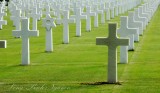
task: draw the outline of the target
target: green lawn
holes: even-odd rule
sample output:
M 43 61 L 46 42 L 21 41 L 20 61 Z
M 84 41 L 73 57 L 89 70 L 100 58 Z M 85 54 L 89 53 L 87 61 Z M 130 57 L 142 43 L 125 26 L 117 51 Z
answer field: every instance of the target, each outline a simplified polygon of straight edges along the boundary
M 27 66 L 20 66 L 21 62 L 21 39 L 15 39 L 12 35 L 12 29 L 16 29 L 12 25 L 13 23 L 9 20 L 9 16 L 5 17 L 5 19 L 8 19 L 8 26 L 3 26 L 3 30 L 0 30 L 0 40 L 7 40 L 7 49 L 0 49 L 0 93 L 63 93 L 160 93 L 160 76 L 159 72 L 160 70 L 159 66 L 160 58 L 160 52 L 159 50 L 160 46 L 159 42 L 160 38 L 160 7 L 157 12 L 156 12 L 144 33 L 144 36 L 140 36 L 140 43 L 135 43 L 136 47 L 135 52 L 129 52 L 129 64 L 118 64 L 118 79 L 122 85 L 109 84 L 105 85 L 93 85 L 81 84 L 84 83 L 105 82 L 107 79 L 107 54 L 108 50 L 106 46 L 96 46 L 96 37 L 102 37 L 107 36 L 108 32 L 108 26 L 107 22 L 104 24 L 100 24 L 98 28 L 93 28 L 93 17 L 92 20 L 92 32 L 85 32 L 85 20 L 82 21 L 82 37 L 75 37 L 75 24 L 70 24 L 70 44 L 62 44 L 62 25 L 53 28 L 54 53 L 45 53 L 45 30 L 40 20 L 38 23 L 38 28 L 40 32 L 40 37 L 30 37 L 31 65 Z M 110 21 L 111 22 L 118 22 L 118 25 L 120 25 L 120 16 Z M 119 50 L 118 53 L 119 56 Z

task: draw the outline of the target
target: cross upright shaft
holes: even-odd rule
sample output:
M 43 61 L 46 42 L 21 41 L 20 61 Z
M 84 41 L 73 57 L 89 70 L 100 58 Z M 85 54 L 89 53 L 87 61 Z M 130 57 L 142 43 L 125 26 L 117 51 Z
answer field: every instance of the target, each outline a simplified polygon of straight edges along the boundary
M 104 37 L 96 38 L 96 45 L 107 45 L 108 47 L 108 82 L 111 83 L 116 83 L 117 81 L 117 46 L 121 45 L 122 46 L 127 46 L 129 43 L 129 39 L 119 39 L 117 36 L 117 32 L 116 30 L 117 26 L 116 28 L 117 24 L 115 23 L 109 23 L 109 34 L 108 38 Z

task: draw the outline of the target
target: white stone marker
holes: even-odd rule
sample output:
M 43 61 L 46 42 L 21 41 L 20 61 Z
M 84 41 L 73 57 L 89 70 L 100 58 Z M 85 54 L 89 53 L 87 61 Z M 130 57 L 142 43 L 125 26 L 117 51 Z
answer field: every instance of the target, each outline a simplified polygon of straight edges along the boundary
M 7 48 L 7 41 L 5 40 L 0 40 L 0 48 Z
M 122 14 L 122 1 L 119 0 L 118 2 L 118 6 L 119 8 L 118 7 L 119 14 Z
M 110 2 L 106 3 L 106 20 L 109 21 L 110 19 L 110 3 L 108 3 Z
M 100 8 L 103 12 L 101 15 L 101 23 L 104 24 L 105 22 L 105 15 L 104 11 L 107 10 L 105 8 L 105 4 L 106 3 L 102 4 L 101 3 Z
M 134 35 L 138 35 L 137 29 L 132 28 L 128 28 L 128 17 L 126 16 L 122 16 L 121 19 L 121 25 L 119 29 L 117 29 L 117 33 L 121 36 L 119 37 L 125 38 L 129 38 L 129 46 L 121 46 L 120 49 L 120 63 L 126 63 L 124 64 L 128 63 L 128 50 L 134 50 Z
M 134 13 L 135 11 L 135 16 L 134 17 L 135 21 L 139 21 L 142 22 L 143 28 L 143 30 L 145 30 L 147 25 L 147 21 L 145 17 L 140 17 L 139 14 L 138 8 L 135 8 Z
M 137 35 L 134 35 L 134 40 L 135 42 L 139 42 L 139 27 L 138 27 L 133 24 L 135 23 L 131 21 L 130 23 L 130 20 L 128 20 L 128 27 L 131 28 L 137 29 L 138 33 Z M 129 18 L 129 17 L 128 16 L 128 18 Z
M 111 2 L 111 18 L 114 18 L 115 16 L 115 7 L 114 2 Z
M 0 8 L 0 29 L 4 28 L 1 26 L 3 25 L 7 25 L 7 21 L 5 20 L 3 20 L 3 16 L 7 15 L 7 14 L 3 12 L 2 8 Z
M 116 27 L 117 29 L 117 24 L 115 23 L 109 23 L 109 33 L 108 38 L 104 37 L 102 37 L 96 38 L 96 45 L 107 45 L 108 47 L 108 82 L 111 83 L 117 83 L 117 46 L 125 46 L 129 45 L 129 39 L 119 39 L 117 36 Z
M 62 22 L 58 21 L 59 20 L 61 20 L 61 13 L 62 9 L 61 11 L 61 5 L 58 4 L 56 7 L 55 12 L 56 18 L 57 18 L 56 23 L 58 25 L 62 24 L 60 23 Z
M 23 19 L 22 20 L 22 25 L 21 23 L 22 27 L 21 30 L 13 30 L 13 33 L 12 31 L 13 36 L 19 36 L 20 37 L 21 35 L 22 41 L 22 65 L 29 65 L 30 63 L 30 57 L 29 42 L 29 37 L 32 36 L 39 36 L 39 31 L 37 31 L 29 30 L 29 19 L 25 18 Z
M 143 11 L 143 7 L 141 6 L 140 5 L 138 9 L 139 11 L 139 16 L 141 17 L 145 17 L 147 22 L 147 26 L 148 25 L 149 19 L 148 20 L 148 15 L 144 14 Z
M 76 36 L 80 37 L 81 35 L 81 19 L 87 19 L 87 16 L 86 15 L 82 15 L 81 8 L 77 8 L 76 10 L 76 14 L 70 17 L 73 18 L 74 18 L 76 22 Z
M 12 19 L 14 24 L 15 24 L 16 28 L 16 30 L 20 30 L 20 22 L 22 17 L 21 16 L 21 10 L 15 10 L 15 16 L 12 16 L 11 19 Z
M 52 31 L 52 27 L 56 27 L 56 23 L 55 25 L 54 20 L 55 19 L 51 18 L 52 17 L 48 14 L 44 20 L 43 18 L 43 25 L 46 29 L 46 50 L 44 51 L 48 52 L 52 52 L 53 50 L 53 44 Z
M 7 13 L 4 12 L 2 7 L 0 7 L 0 20 L 3 20 L 3 16 L 7 16 Z
M 96 15 L 94 17 L 94 27 L 98 27 L 99 22 L 98 21 L 98 15 L 103 13 L 103 11 L 98 9 L 98 5 L 95 5 L 95 10 L 94 11 Z
M 150 11 L 152 13 L 150 14 L 152 18 L 152 15 L 153 17 L 154 11 L 153 9 L 149 7 L 149 3 L 145 3 L 146 5 L 146 10 Z
M 115 16 L 118 16 L 119 14 L 119 10 L 118 1 L 115 1 Z
M 50 10 L 50 6 L 48 5 L 47 4 L 45 9 L 47 10 L 44 12 L 47 17 L 48 14 L 53 15 L 54 15 L 54 12 Z
M 69 18 L 69 11 L 65 11 L 67 10 L 63 11 L 63 17 L 64 15 L 63 19 L 57 21 L 61 21 L 61 22 L 63 25 L 63 42 L 64 44 L 68 44 L 69 42 L 69 23 L 75 23 L 75 20 L 73 18 Z
M 41 16 L 42 15 L 37 13 L 37 8 L 35 6 L 35 9 L 34 7 L 30 16 L 34 19 L 33 20 L 32 23 L 33 21 L 32 26 L 32 30 L 37 30 L 37 20 L 40 19 Z
M 90 6 L 86 7 L 86 13 L 82 13 L 87 16 L 86 25 L 86 31 L 91 31 L 91 16 L 95 16 L 97 15 L 93 12 L 91 12 L 91 7 Z
M 129 20 L 128 24 L 129 23 L 128 27 L 133 28 L 139 28 L 139 35 L 143 35 L 143 26 L 142 22 L 138 21 L 140 22 L 136 21 L 135 22 L 134 16 L 134 12 L 129 12 L 128 17 L 128 22 Z
M 146 10 L 146 4 L 144 4 L 142 5 L 143 9 L 143 13 L 147 15 L 148 15 L 148 18 L 150 22 L 152 15 L 151 17 L 152 13 L 152 12 L 148 10 Z
M 40 3 L 38 3 L 37 6 L 37 13 L 41 15 L 39 16 L 42 17 L 42 8 Z M 40 19 L 41 18 L 37 19 L 40 20 Z
M 3 25 L 7 25 L 7 21 L 5 20 L 0 20 L 0 29 L 4 28 L 1 26 Z

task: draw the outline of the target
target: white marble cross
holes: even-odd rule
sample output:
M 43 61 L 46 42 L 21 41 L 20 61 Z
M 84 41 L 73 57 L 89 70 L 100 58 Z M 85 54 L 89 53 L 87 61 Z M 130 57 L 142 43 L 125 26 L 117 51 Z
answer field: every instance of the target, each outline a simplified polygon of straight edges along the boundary
M 128 27 L 131 28 L 138 28 L 139 30 L 139 35 L 143 35 L 143 26 L 142 22 L 138 21 L 135 21 L 134 16 L 135 15 L 134 12 L 129 12 L 128 17 L 128 22 L 129 20 L 128 24 L 129 23 Z
M 106 3 L 106 20 L 109 21 L 110 19 L 110 3 L 108 3 L 110 2 Z
M 73 18 L 69 18 L 69 11 L 65 11 L 67 10 L 63 11 L 63 19 L 57 21 L 60 21 L 63 25 L 63 42 L 64 44 L 68 44 L 69 42 L 69 23 L 75 23 L 75 20 Z
M 101 15 L 101 23 L 104 24 L 105 22 L 105 12 L 103 11 L 107 10 L 105 8 L 105 4 L 106 3 L 102 4 L 101 3 L 100 8 L 103 12 Z
M 3 16 L 7 16 L 7 13 L 4 12 L 2 7 L 0 7 L 0 19 L 3 20 Z
M 143 13 L 147 15 L 148 15 L 148 18 L 150 22 L 152 15 L 151 17 L 152 13 L 153 12 L 146 10 L 146 4 L 144 4 L 142 5 L 143 9 Z
M 62 5 L 58 4 L 57 5 L 55 8 L 55 15 L 57 19 L 58 19 L 57 21 L 56 19 L 56 24 L 59 25 L 62 23 L 58 21 L 58 20 L 61 20 L 61 13 L 62 9 L 61 11 L 61 6 Z
M 33 21 L 32 26 L 32 30 L 37 30 L 37 20 L 40 19 L 41 15 L 37 13 L 37 8 L 35 6 L 32 11 L 30 16 L 34 19 L 33 20 L 32 23 Z
M 22 17 L 21 16 L 21 10 L 15 10 L 15 15 L 10 18 L 12 19 L 14 24 L 15 24 L 16 28 L 16 30 L 20 30 L 20 22 Z
M 44 12 L 47 17 L 48 14 L 53 15 L 54 15 L 54 12 L 50 10 L 50 6 L 48 5 L 47 4 L 45 9 L 47 10 Z
M 2 25 L 7 25 L 7 21 L 5 20 L 0 20 L 0 29 L 2 29 Z
M 87 16 L 86 15 L 82 15 L 81 8 L 77 8 L 76 10 L 76 14 L 70 17 L 73 18 L 74 18 L 76 22 L 76 36 L 79 36 L 77 37 L 81 36 L 81 19 L 87 19 Z
M 3 20 L 3 16 L 8 15 L 4 12 L 3 11 L 1 6 L 0 11 L 0 29 L 2 29 L 2 25 L 7 25 L 7 21 L 5 20 Z
M 41 15 L 39 16 L 42 17 L 42 8 L 40 3 L 38 3 L 37 6 L 37 13 Z M 41 18 L 37 19 L 40 20 L 40 19 Z
M 119 10 L 118 1 L 115 1 L 115 16 L 118 16 L 119 14 Z
M 95 16 L 97 15 L 93 12 L 91 12 L 91 8 L 92 7 L 88 6 L 86 8 L 86 13 L 82 13 L 87 16 L 86 25 L 86 31 L 91 31 L 91 16 Z
M 134 41 L 137 42 L 139 41 L 139 35 L 140 35 L 140 26 L 142 26 L 142 23 L 140 23 L 136 21 L 136 22 L 134 21 L 133 16 L 134 15 L 133 12 L 129 12 L 129 15 L 128 15 L 128 26 L 129 28 L 135 28 L 135 29 L 138 29 L 138 35 L 134 35 Z M 142 28 L 141 28 L 142 29 Z M 143 31 L 143 30 L 142 30 Z
M 120 0 L 118 2 L 118 6 L 119 8 L 118 7 L 119 14 L 122 14 L 122 1 Z
M 114 2 L 109 3 L 111 4 L 111 18 L 114 18 L 115 16 L 115 6 Z
M 129 46 L 121 46 L 120 49 L 120 63 L 128 63 L 128 50 L 134 50 L 134 35 L 138 35 L 138 33 L 137 29 L 132 28 L 128 28 L 128 17 L 126 16 L 121 16 L 121 25 L 119 29 L 117 29 L 117 33 L 121 36 L 119 37 L 125 38 L 129 38 L 130 42 L 129 40 Z
M 135 8 L 134 13 L 135 11 L 135 16 L 134 17 L 135 21 L 139 21 L 142 22 L 143 28 L 143 30 L 145 30 L 147 25 L 147 21 L 145 17 L 140 17 L 139 14 L 138 8 Z
M 98 9 L 98 5 L 95 5 L 95 7 L 94 11 L 96 15 L 94 17 L 94 27 L 98 27 L 99 22 L 98 21 L 98 15 L 103 13 L 103 11 Z
M 140 5 L 138 9 L 139 11 L 139 16 L 141 17 L 145 17 L 147 22 L 147 26 L 148 25 L 149 19 L 148 20 L 148 15 L 143 13 L 143 7 L 141 6 Z
M 29 65 L 30 63 L 30 53 L 29 46 L 30 48 L 29 41 L 29 37 L 32 36 L 39 36 L 39 31 L 35 30 L 37 31 L 29 30 L 29 19 L 25 18 L 23 20 L 22 18 L 22 22 L 21 26 L 22 24 L 21 30 L 13 30 L 12 34 L 14 35 L 12 36 L 19 36 L 20 37 L 21 35 L 22 41 L 22 65 Z
M 52 31 L 52 27 L 56 27 L 56 23 L 55 25 L 54 20 L 55 19 L 51 18 L 52 17 L 48 14 L 44 20 L 43 18 L 43 25 L 46 29 L 46 50 L 44 51 L 48 52 L 52 52 L 53 50 L 53 44 Z
M 111 83 L 117 83 L 117 46 L 125 46 L 129 45 L 129 39 L 119 39 L 117 36 L 117 32 L 116 27 L 117 29 L 117 24 L 115 23 L 109 23 L 109 33 L 108 38 L 104 37 L 100 37 L 96 38 L 96 45 L 107 45 L 108 47 L 108 82 Z

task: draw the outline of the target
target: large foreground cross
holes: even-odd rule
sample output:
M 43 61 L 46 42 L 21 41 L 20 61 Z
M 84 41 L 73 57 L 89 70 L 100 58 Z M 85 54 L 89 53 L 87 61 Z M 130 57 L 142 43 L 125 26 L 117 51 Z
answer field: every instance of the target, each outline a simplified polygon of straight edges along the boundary
M 116 30 L 117 26 L 116 28 L 117 24 L 115 23 L 109 23 L 109 34 L 108 38 L 104 37 L 100 37 L 96 38 L 96 45 L 107 45 L 108 47 L 108 83 L 117 83 L 117 46 L 125 46 L 129 45 L 129 39 L 119 39 L 117 36 L 117 32 Z

